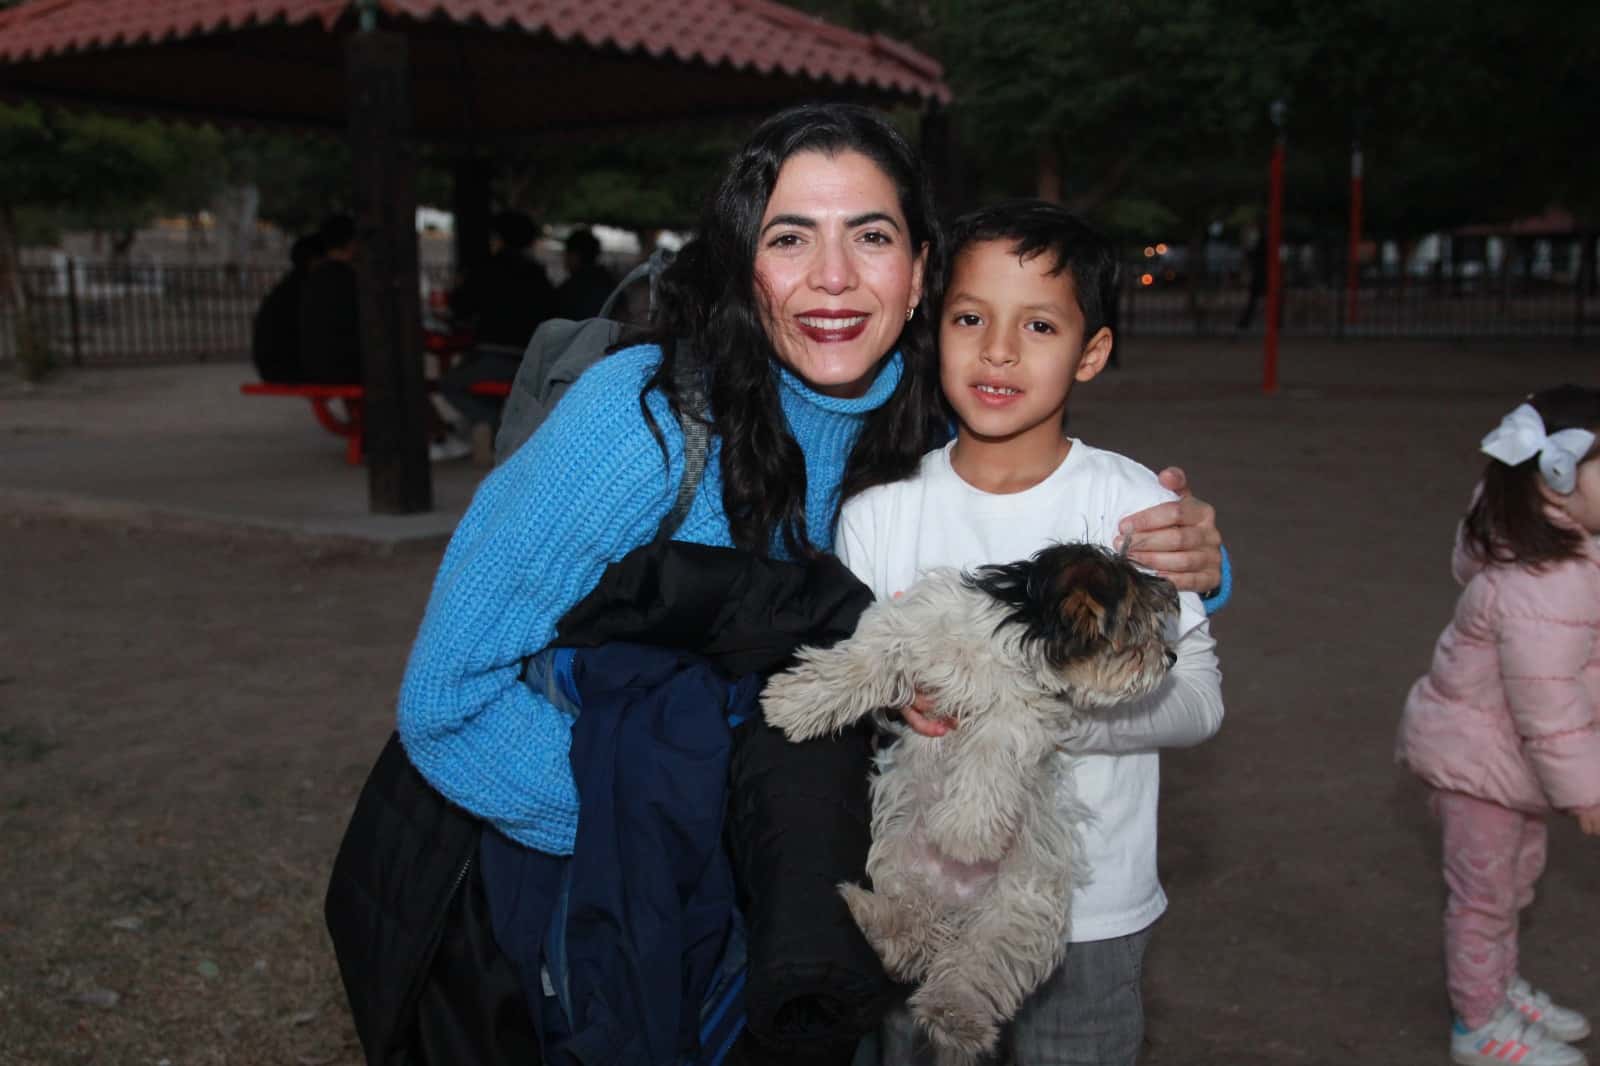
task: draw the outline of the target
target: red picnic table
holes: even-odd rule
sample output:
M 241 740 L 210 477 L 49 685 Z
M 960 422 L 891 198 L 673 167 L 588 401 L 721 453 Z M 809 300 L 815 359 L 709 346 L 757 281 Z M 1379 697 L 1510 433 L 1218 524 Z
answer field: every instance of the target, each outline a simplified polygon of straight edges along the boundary
M 346 461 L 351 465 L 361 465 L 364 459 L 363 434 L 365 388 L 359 384 L 265 383 L 244 383 L 239 388 L 243 395 L 292 397 L 308 400 L 318 423 L 332 434 L 346 438 Z M 440 357 L 441 367 L 447 367 L 450 358 L 467 346 L 460 337 L 429 333 L 426 338 L 427 350 Z M 510 393 L 510 381 L 482 381 L 469 386 L 473 394 L 503 398 Z M 330 404 L 337 400 L 342 408 L 342 414 L 335 411 Z M 436 386 L 431 380 L 428 384 L 430 391 Z

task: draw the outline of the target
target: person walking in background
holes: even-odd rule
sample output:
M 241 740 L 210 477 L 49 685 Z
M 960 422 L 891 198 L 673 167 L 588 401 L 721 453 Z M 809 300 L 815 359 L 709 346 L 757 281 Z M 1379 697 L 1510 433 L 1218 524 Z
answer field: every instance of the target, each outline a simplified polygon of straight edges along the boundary
M 1565 385 L 1533 395 L 1482 441 L 1490 460 L 1460 528 L 1453 560 L 1455 577 L 1464 587 L 1453 617 L 1438 640 L 1431 670 L 1414 684 L 1404 707 L 1396 758 L 1433 787 L 1432 802 L 1441 823 L 1447 901 L 1444 924 L 1445 972 L 1454 1019 L 1450 1040 L 1453 1061 L 1463 1064 L 1517 1063 L 1521 1066 L 1583 1066 L 1587 1057 L 1567 1044 L 1589 1035 L 1589 1021 L 1534 989 L 1519 973 L 1518 912 L 1530 904 L 1546 859 L 1546 816 L 1553 810 L 1572 816 L 1587 835 L 1600 835 L 1600 500 L 1600 391 Z
M 581 320 L 597 316 L 606 299 L 614 289 L 617 283 L 611 272 L 599 263 L 600 243 L 591 230 L 581 227 L 572 231 L 565 240 L 564 259 L 568 275 L 556 291 L 558 316 L 573 320 Z M 614 319 L 622 315 L 613 314 Z
M 292 267 L 270 290 L 259 307 L 252 324 L 252 358 L 262 382 L 292 384 L 305 381 L 300 338 L 300 306 L 305 282 L 310 272 L 322 257 L 322 243 L 317 235 L 309 234 L 295 240 L 290 251 Z
M 299 324 L 304 380 L 321 384 L 360 384 L 363 380 L 361 351 L 359 294 L 356 274 L 353 264 L 357 239 L 354 219 L 340 213 L 325 219 L 317 234 L 323 248 L 323 259 L 310 270 L 304 283 L 300 301 Z
M 1247 252 L 1248 274 L 1248 289 L 1246 303 L 1236 324 L 1236 329 L 1242 331 L 1249 328 L 1254 318 L 1256 309 L 1266 290 L 1268 272 L 1266 238 L 1258 227 L 1253 226 Z

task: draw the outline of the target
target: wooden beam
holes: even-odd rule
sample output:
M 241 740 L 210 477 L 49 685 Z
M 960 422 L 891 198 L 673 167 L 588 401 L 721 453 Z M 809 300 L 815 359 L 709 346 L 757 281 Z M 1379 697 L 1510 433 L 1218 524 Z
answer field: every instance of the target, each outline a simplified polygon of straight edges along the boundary
M 453 164 L 452 208 L 454 219 L 454 236 L 455 272 L 458 280 L 479 273 L 489 255 L 489 230 L 491 218 L 491 181 L 494 164 L 478 154 L 467 154 L 456 159 Z
M 411 83 L 407 40 L 400 33 L 378 30 L 350 34 L 346 50 L 349 134 L 354 174 L 354 200 L 358 237 L 356 264 L 360 293 L 370 511 L 403 515 L 432 509 L 431 476 L 427 447 L 428 405 L 423 372 L 418 254 L 415 227 L 416 197 L 416 147 L 411 135 Z

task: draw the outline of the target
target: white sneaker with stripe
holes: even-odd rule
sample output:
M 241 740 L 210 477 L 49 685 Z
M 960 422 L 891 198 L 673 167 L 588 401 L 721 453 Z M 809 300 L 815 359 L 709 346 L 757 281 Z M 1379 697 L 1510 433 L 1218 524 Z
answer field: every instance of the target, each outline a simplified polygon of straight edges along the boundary
M 1541 1023 L 1550 1034 L 1557 1039 L 1569 1043 L 1587 1038 L 1591 1030 L 1590 1024 L 1584 1015 L 1575 1010 L 1553 1003 L 1548 994 L 1533 988 L 1521 976 L 1513 979 L 1507 991 L 1507 1001 L 1528 1020 Z
M 1502 1005 L 1488 1023 L 1476 1029 L 1468 1029 L 1458 1018 L 1451 1032 L 1451 1056 L 1452 1062 L 1466 1066 L 1587 1066 L 1587 1058 L 1581 1051 L 1554 1038 L 1542 1024 L 1529 1021 L 1508 1003 Z

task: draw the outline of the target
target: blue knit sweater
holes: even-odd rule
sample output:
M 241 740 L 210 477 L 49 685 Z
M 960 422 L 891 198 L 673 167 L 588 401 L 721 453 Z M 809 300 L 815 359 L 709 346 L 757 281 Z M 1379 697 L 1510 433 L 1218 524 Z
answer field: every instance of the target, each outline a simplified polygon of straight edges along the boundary
M 683 436 L 663 396 L 653 391 L 646 401 L 667 445 L 667 466 L 639 408 L 640 390 L 661 359 L 658 348 L 640 345 L 601 359 L 578 380 L 532 438 L 482 483 L 446 549 L 406 671 L 397 708 L 399 735 L 414 766 L 449 800 L 495 824 L 505 834 L 529 847 L 555 854 L 572 853 L 579 807 L 569 761 L 571 720 L 519 680 L 523 660 L 551 642 L 557 621 L 597 584 L 605 567 L 649 540 L 667 513 L 683 472 Z M 844 400 L 818 394 L 781 370 L 780 404 L 806 462 L 808 537 L 820 549 L 831 549 L 839 488 L 846 461 L 868 412 L 884 404 L 900 380 L 902 363 L 896 353 L 863 398 Z M 732 546 L 722 500 L 718 441 L 714 436 L 698 492 L 674 539 L 713 546 Z

